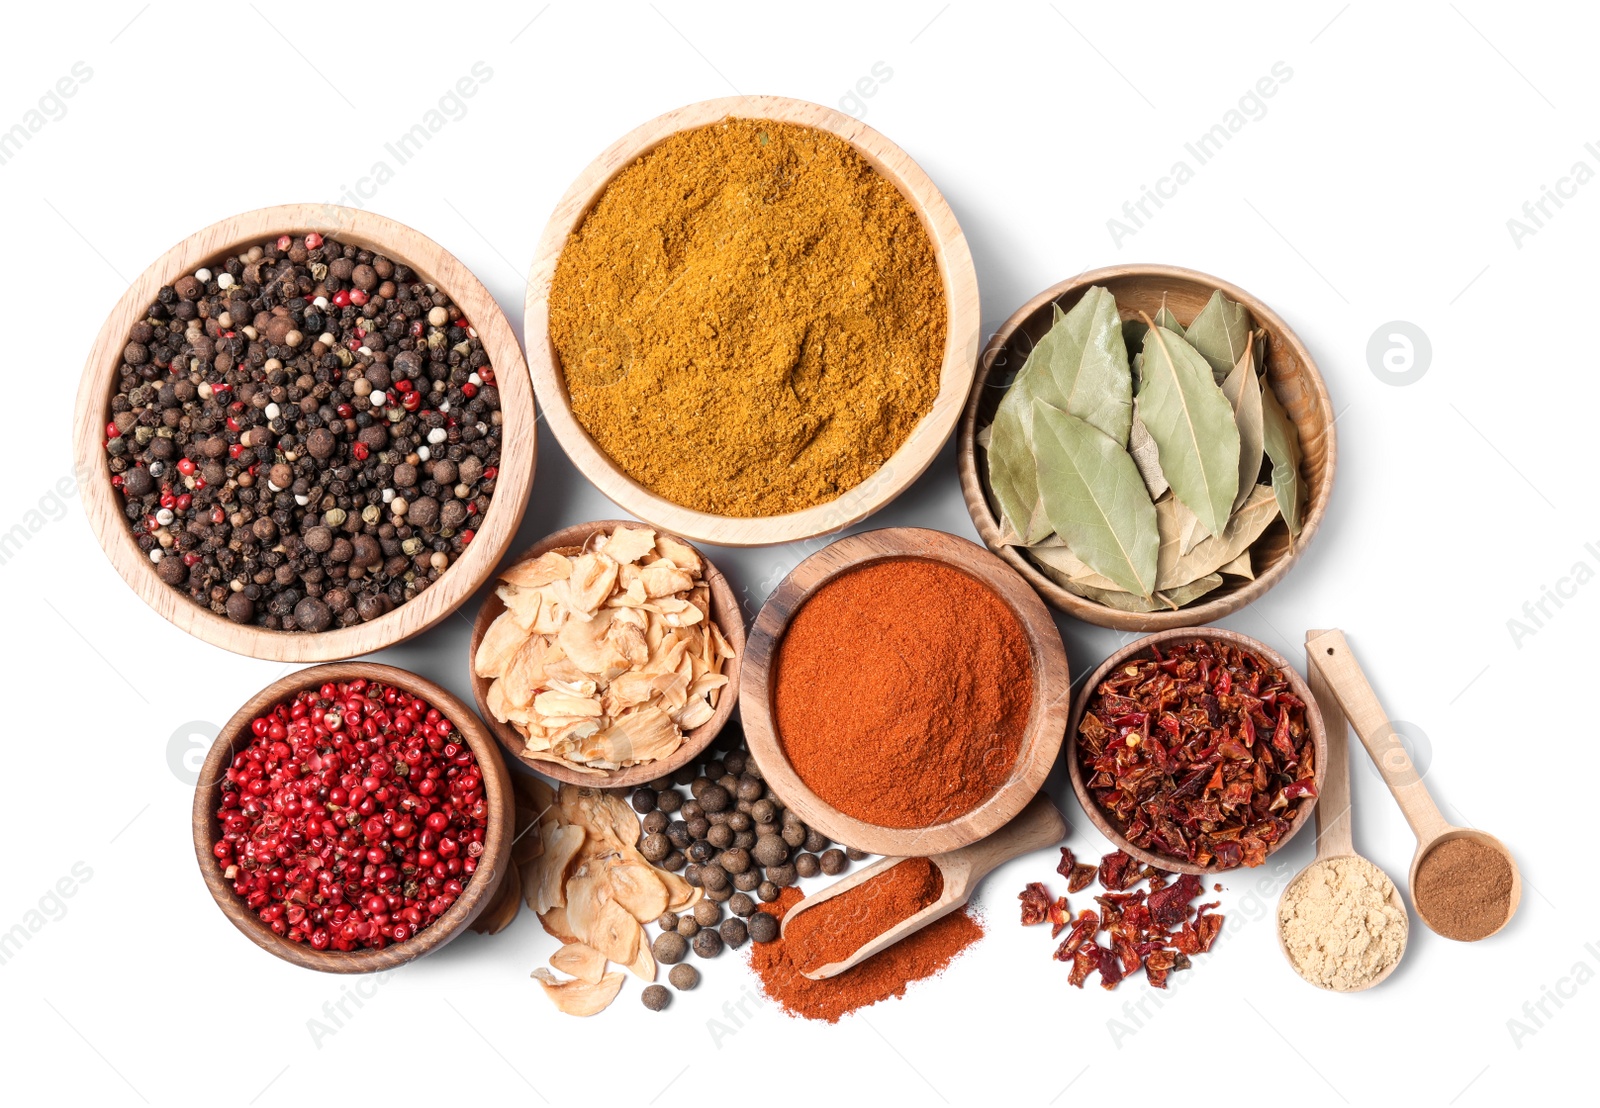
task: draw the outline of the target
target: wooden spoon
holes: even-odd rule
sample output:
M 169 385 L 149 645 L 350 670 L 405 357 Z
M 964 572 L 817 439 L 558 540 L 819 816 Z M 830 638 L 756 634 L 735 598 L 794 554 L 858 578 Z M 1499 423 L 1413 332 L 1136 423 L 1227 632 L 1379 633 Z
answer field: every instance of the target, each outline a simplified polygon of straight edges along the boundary
M 1066 821 L 1042 791 L 1015 818 L 987 837 L 960 849 L 927 857 L 939 869 L 944 880 L 940 899 L 874 938 L 841 961 L 826 964 L 804 975 L 814 981 L 834 977 L 966 904 L 978 882 L 1000 864 L 1025 853 L 1059 843 L 1067 833 Z M 781 921 L 784 927 L 798 915 L 873 878 L 906 859 L 889 856 L 798 902 Z
M 1479 830 L 1452 825 L 1445 820 L 1401 743 L 1341 631 L 1332 629 L 1307 640 L 1310 667 L 1321 674 L 1338 699 L 1419 841 L 1407 876 L 1420 919 L 1435 932 L 1440 932 L 1415 896 L 1416 879 L 1421 862 L 1437 846 L 1454 839 L 1469 838 L 1499 853 L 1511 867 L 1512 883 L 1505 921 L 1482 938 L 1497 932 L 1514 916 L 1521 899 L 1521 875 L 1509 850 L 1495 837 Z
M 1282 906 L 1296 882 L 1318 864 L 1337 858 L 1358 858 L 1373 864 L 1356 853 L 1353 847 L 1348 747 L 1348 723 L 1338 701 L 1319 668 L 1308 664 L 1307 680 L 1322 716 L 1327 747 L 1325 776 L 1315 809 L 1316 849 L 1314 860 L 1291 880 L 1280 898 L 1278 917 L 1278 939 L 1285 958 L 1295 966 L 1283 933 Z M 1380 983 L 1392 973 L 1405 953 L 1405 940 L 1403 936 L 1400 950 L 1395 959 L 1381 974 L 1366 983 L 1344 991 L 1363 991 Z M 1391 880 L 1390 902 L 1407 920 L 1407 938 L 1410 926 L 1403 899 Z M 1311 641 L 1324 632 L 1311 630 L 1307 634 L 1308 656 Z

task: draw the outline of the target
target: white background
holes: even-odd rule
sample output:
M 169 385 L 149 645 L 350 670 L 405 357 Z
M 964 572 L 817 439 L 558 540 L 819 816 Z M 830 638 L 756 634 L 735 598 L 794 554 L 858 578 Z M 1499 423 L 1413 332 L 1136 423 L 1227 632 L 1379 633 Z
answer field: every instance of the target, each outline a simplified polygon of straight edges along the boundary
M 10 7 L 0 79 L 0 129 L 19 121 L 79 61 L 93 75 L 0 171 L 6 413 L 0 531 L 23 525 L 30 539 L 0 567 L 6 614 L 5 853 L 0 932 L 44 907 L 54 918 L 0 969 L 0 1075 L 7 1101 L 287 1104 L 325 1098 L 642 1103 L 732 1099 L 1036 1104 L 1157 1099 L 1486 1105 L 1580 1081 L 1600 1008 L 1600 925 L 1589 857 L 1594 837 L 1593 621 L 1600 610 L 1600 523 L 1593 504 L 1597 183 L 1587 183 L 1519 244 L 1506 223 L 1581 160 L 1598 171 L 1593 10 L 1460 4 L 1160 5 L 808 5 L 806 14 L 670 2 L 608 11 L 585 5 L 184 5 L 133 1 L 70 13 L 58 3 Z M 1223 941 L 1155 1009 L 1140 975 L 1112 993 L 1070 990 L 1045 931 L 1018 928 L 1014 896 L 1026 881 L 1054 878 L 1054 850 L 1007 865 L 980 889 L 991 934 L 942 978 L 830 1028 L 762 1009 L 730 1038 L 707 1024 L 752 984 L 738 954 L 705 965 L 703 986 L 658 1016 L 641 1008 L 636 983 L 599 1019 L 560 1018 L 527 976 L 554 948 L 529 913 L 495 938 L 471 935 L 384 980 L 331 1038 L 307 1030 L 354 982 L 295 969 L 250 946 L 216 910 L 195 870 L 189 827 L 192 772 L 208 733 L 281 668 L 229 655 L 175 631 L 134 597 L 103 557 L 70 494 L 69 420 L 83 356 L 126 283 L 175 241 L 228 214 L 285 201 L 335 201 L 477 61 L 494 71 L 465 111 L 366 204 L 443 242 L 482 277 L 520 333 L 525 272 L 548 213 L 576 173 L 617 136 L 664 110 L 732 92 L 785 94 L 836 105 L 880 61 L 893 76 L 850 106 L 915 157 L 946 194 L 972 243 L 988 331 L 1037 290 L 1092 266 L 1139 259 L 1192 266 L 1237 282 L 1278 309 L 1317 357 L 1339 413 L 1339 475 L 1324 528 L 1286 582 L 1226 624 L 1299 658 L 1305 628 L 1342 626 L 1394 717 L 1407 721 L 1446 813 L 1499 834 L 1518 854 L 1526 891 L 1511 928 L 1477 947 L 1443 941 L 1415 921 L 1406 962 L 1386 985 L 1358 997 L 1324 994 L 1299 981 L 1280 957 L 1268 908 L 1313 848 L 1308 834 L 1283 853 L 1284 870 L 1227 880 Z M 517 549 L 563 525 L 616 514 L 541 433 L 537 480 Z M 1403 882 L 1414 843 L 1359 745 L 1354 752 L 1356 845 Z M 949 447 L 913 489 L 864 525 L 921 524 L 973 537 Z M 436 630 L 379 656 L 467 693 L 466 644 L 476 600 Z M 1397 388 L 1369 368 L 1368 338 L 1394 319 L 1418 325 L 1432 341 L 1431 364 L 1418 382 Z M 1293 75 L 1217 157 L 1201 167 L 1184 151 L 1280 61 Z M 1106 222 L 1183 158 L 1196 175 L 1135 235 L 1115 243 Z M 709 551 L 755 606 L 802 550 Z M 1519 643 L 1507 623 L 1583 562 L 1586 583 Z M 1077 675 L 1118 645 L 1119 635 L 1060 620 Z M 1059 771 L 1050 779 L 1081 857 L 1103 852 Z M 64 902 L 45 897 L 78 862 L 93 872 Z M 1535 1024 L 1523 1011 L 1549 988 L 1570 994 Z

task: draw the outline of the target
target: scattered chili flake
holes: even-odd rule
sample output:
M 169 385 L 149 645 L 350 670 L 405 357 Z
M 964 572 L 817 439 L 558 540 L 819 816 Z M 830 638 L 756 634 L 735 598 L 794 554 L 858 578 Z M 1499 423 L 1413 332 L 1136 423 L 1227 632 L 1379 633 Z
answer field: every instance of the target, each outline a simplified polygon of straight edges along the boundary
M 1109 990 L 1144 966 L 1149 985 L 1166 989 L 1170 975 L 1190 968 L 1189 955 L 1209 951 L 1220 932 L 1224 916 L 1209 914 L 1219 903 L 1192 904 L 1205 888 L 1194 874 L 1173 875 L 1152 866 L 1134 867 L 1131 858 L 1120 851 L 1105 856 L 1099 869 L 1106 892 L 1094 898 L 1098 910 L 1082 910 L 1071 923 L 1071 928 L 1052 956 L 1054 960 L 1073 964 L 1068 983 L 1080 988 L 1097 969 L 1102 987 Z M 1066 898 L 1052 901 L 1043 883 L 1032 883 L 1021 894 L 1024 924 L 1051 921 L 1053 939 L 1069 925 Z M 1058 873 L 1076 873 L 1080 868 L 1070 850 L 1064 849 Z M 1142 881 L 1149 882 L 1146 889 L 1130 888 Z M 1098 941 L 1100 933 L 1107 935 L 1105 947 Z
M 1041 883 L 1036 882 L 1028 884 L 1018 898 L 1021 902 L 1021 923 L 1025 926 L 1032 926 L 1043 922 L 1049 917 L 1050 899 L 1046 887 Z
M 1068 879 L 1068 894 L 1080 892 L 1093 882 L 1098 872 L 1097 867 L 1091 864 L 1076 862 L 1075 856 L 1070 848 L 1062 847 L 1061 852 L 1062 857 L 1056 871 Z
M 1133 858 L 1120 850 L 1103 856 L 1098 871 L 1099 879 L 1102 886 L 1111 891 L 1121 891 L 1139 879 L 1140 874 L 1132 869 Z
M 1078 728 L 1076 753 L 1093 800 L 1133 845 L 1213 869 L 1261 865 L 1272 846 L 1282 839 L 1300 808 L 1316 796 L 1314 748 L 1303 701 L 1294 693 L 1285 672 L 1253 652 L 1228 643 L 1200 639 L 1174 644 L 1165 656 L 1153 646 L 1145 658 L 1127 661 L 1100 683 Z M 1137 879 L 1124 870 L 1101 863 L 1100 878 L 1107 889 Z

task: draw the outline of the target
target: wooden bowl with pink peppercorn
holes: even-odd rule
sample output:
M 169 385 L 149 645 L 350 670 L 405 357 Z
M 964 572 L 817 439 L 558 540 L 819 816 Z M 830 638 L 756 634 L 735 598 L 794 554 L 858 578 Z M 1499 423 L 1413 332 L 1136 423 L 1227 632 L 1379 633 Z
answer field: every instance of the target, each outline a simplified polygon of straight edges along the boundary
M 224 915 L 256 945 L 295 965 L 324 972 L 361 973 L 391 969 L 438 949 L 459 935 L 492 903 L 510 865 L 515 816 L 511 777 L 489 732 L 466 704 L 435 683 L 405 671 L 374 663 L 350 662 L 310 667 L 278 679 L 246 702 L 219 732 L 201 771 L 191 814 L 196 855 L 205 882 Z M 260 871 L 261 850 L 297 850 L 282 881 L 241 894 L 235 887 Z M 355 949 L 337 950 L 340 925 L 331 919 L 340 904 L 374 931 L 345 938 Z M 358 727 L 361 738 L 344 742 L 361 759 L 359 767 L 329 757 Z M 332 828 L 341 840 L 308 851 L 308 843 Z M 471 787 L 455 789 L 449 768 L 477 780 Z M 424 884 L 436 865 L 446 872 L 433 890 Z M 276 830 L 270 822 L 292 806 L 299 806 Z M 288 721 L 273 713 L 278 705 L 293 705 Z M 371 695 L 375 688 L 395 691 L 392 698 Z M 454 804 L 457 796 L 471 799 L 464 812 Z M 304 693 L 315 702 L 303 707 L 297 700 Z M 373 749 L 369 730 L 384 740 Z M 287 937 L 298 926 L 303 942 Z M 286 881 L 300 867 L 301 881 Z

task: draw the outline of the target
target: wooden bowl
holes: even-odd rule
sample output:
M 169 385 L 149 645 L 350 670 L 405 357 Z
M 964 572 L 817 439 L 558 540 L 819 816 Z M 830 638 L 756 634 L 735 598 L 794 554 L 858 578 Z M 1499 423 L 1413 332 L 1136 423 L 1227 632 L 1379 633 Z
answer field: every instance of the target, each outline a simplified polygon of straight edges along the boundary
M 530 369 L 541 406 L 557 438 L 580 471 L 620 507 L 666 531 L 722 546 L 758 546 L 807 539 L 839 530 L 872 514 L 908 488 L 935 458 L 956 423 L 972 383 L 980 324 L 978 287 L 969 248 L 952 211 L 933 183 L 906 153 L 874 129 L 832 108 L 774 95 L 714 99 L 676 109 L 639 126 L 610 146 L 582 172 L 559 202 L 545 230 L 529 274 L 524 322 Z M 671 502 L 631 479 L 597 444 L 573 414 L 563 371 L 549 331 L 548 296 L 564 245 L 615 176 L 676 132 L 715 124 L 730 116 L 792 123 L 827 132 L 851 144 L 877 172 L 896 185 L 915 210 L 932 245 L 943 282 L 948 325 L 938 393 L 931 411 L 919 421 L 908 438 L 874 475 L 834 500 L 799 512 L 763 517 L 735 517 L 706 513 Z
M 254 943 L 276 956 L 301 967 L 330 973 L 365 973 L 390 969 L 431 952 L 456 937 L 488 906 L 509 867 L 514 831 L 514 802 L 511 777 L 491 737 L 475 714 L 459 699 L 435 683 L 403 670 L 374 663 L 344 662 L 301 669 L 273 682 L 246 702 L 219 732 L 202 768 L 193 803 L 192 822 L 195 852 L 204 880 L 223 914 Z M 409 940 L 378 950 L 318 951 L 274 934 L 232 889 L 212 852 L 221 832 L 216 818 L 227 770 L 236 754 L 252 742 L 251 721 L 265 709 L 328 681 L 343 681 L 359 678 L 386 683 L 426 700 L 450 719 L 470 746 L 481 768 L 488 811 L 484 853 L 460 896 L 442 916 Z
M 1280 850 L 1310 821 L 1325 780 L 1328 757 L 1328 746 L 1323 717 L 1306 681 L 1281 655 L 1257 640 L 1229 630 L 1207 627 L 1169 629 L 1136 639 L 1107 658 L 1085 682 L 1075 698 L 1066 737 L 1065 756 L 1074 792 L 1094 826 L 1120 850 L 1147 864 L 1168 871 L 1202 875 L 1227 871 L 1228 867 L 1200 866 L 1181 859 L 1132 845 L 1090 795 L 1076 755 L 1076 735 L 1084 713 L 1098 686 L 1117 666 L 1146 652 L 1153 645 L 1201 639 L 1224 643 L 1252 651 L 1284 672 L 1294 693 L 1305 702 L 1307 724 L 1311 732 L 1316 760 L 1314 781 L 1319 795 L 1301 803 L 1284 836 L 1267 851 L 1268 857 Z
M 704 564 L 704 576 L 711 593 L 712 617 L 735 654 L 723 668 L 729 683 L 722 689 L 713 718 L 685 734 L 683 744 L 669 757 L 599 775 L 580 772 L 556 762 L 524 759 L 523 764 L 536 772 L 564 783 L 599 788 L 630 788 L 663 777 L 694 761 L 716 738 L 732 714 L 738 699 L 741 663 L 745 648 L 745 628 L 741 605 L 728 580 L 698 549 Z M 487 691 L 492 681 L 478 676 L 472 662 L 491 623 L 506 609 L 496 592 L 491 591 L 479 610 L 469 643 L 468 664 L 475 700 L 488 730 L 497 738 L 509 757 L 520 760 L 525 740 L 515 728 L 496 719 L 487 705 Z M 630 521 L 602 520 L 571 526 L 549 535 L 507 564 L 507 569 L 552 551 L 575 555 L 595 532 L 608 532 Z
M 1015 817 L 1039 791 L 1060 749 L 1071 686 L 1068 663 L 1058 628 L 1038 596 L 1000 560 L 974 543 L 937 530 L 901 527 L 864 532 L 843 538 L 804 559 L 772 592 L 754 620 L 740 686 L 740 706 L 748 748 L 774 792 L 806 822 L 833 839 L 869 853 L 897 857 L 935 855 L 955 850 L 987 837 Z M 1029 721 L 1010 779 L 981 805 L 956 819 L 918 829 L 887 828 L 850 817 L 822 799 L 804 783 L 788 761 L 777 733 L 772 705 L 774 660 L 789 624 L 806 600 L 824 585 L 844 573 L 884 559 L 918 559 L 937 562 L 965 572 L 989 586 L 1015 614 L 1027 639 L 1033 667 L 1033 695 Z
M 963 493 L 969 512 L 985 544 L 1025 577 L 1050 604 L 1086 622 L 1123 631 L 1154 631 L 1214 622 L 1259 598 L 1283 578 L 1319 529 L 1331 492 L 1336 464 L 1335 415 L 1322 378 L 1306 348 L 1285 322 L 1262 301 L 1240 288 L 1203 273 L 1171 266 L 1134 264 L 1092 270 L 1051 287 L 1018 309 L 993 335 L 984 350 L 959 431 L 958 464 Z M 1069 592 L 1047 577 L 1016 548 L 1001 544 L 998 520 L 975 442 L 979 428 L 992 422 L 1001 397 L 1035 343 L 1050 329 L 1053 302 L 1068 311 L 1094 285 L 1112 292 L 1123 320 L 1137 318 L 1140 311 L 1153 315 L 1164 299 L 1181 321 L 1191 321 L 1217 289 L 1247 309 L 1257 325 L 1267 331 L 1266 379 L 1298 431 L 1303 456 L 1302 475 L 1309 485 L 1308 503 L 1300 535 L 1292 539 L 1280 516 L 1251 547 L 1257 575 L 1249 581 L 1229 578 L 1200 602 L 1172 611 L 1130 614 Z
M 218 222 L 188 237 L 161 256 L 131 285 L 107 318 L 90 353 L 79 390 L 74 417 L 75 460 L 90 523 L 112 564 L 143 600 L 174 625 L 210 643 L 241 654 L 273 661 L 307 662 L 352 657 L 393 645 L 438 623 L 468 599 L 493 570 L 515 534 L 526 508 L 535 465 L 535 411 L 517 338 L 492 296 L 462 263 L 436 243 L 411 228 L 368 212 L 325 204 L 292 204 L 252 211 Z M 495 494 L 468 550 L 432 587 L 376 620 L 318 633 L 274 631 L 231 623 L 160 580 L 132 535 L 105 462 L 104 435 L 124 345 L 132 324 L 141 319 L 163 285 L 285 232 L 298 236 L 312 231 L 382 253 L 413 268 L 420 278 L 444 289 L 476 329 L 495 370 L 504 421 L 501 456 Z

